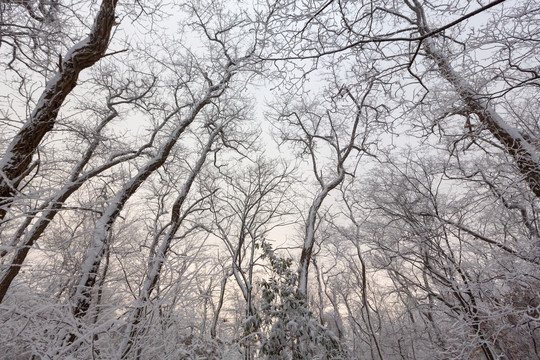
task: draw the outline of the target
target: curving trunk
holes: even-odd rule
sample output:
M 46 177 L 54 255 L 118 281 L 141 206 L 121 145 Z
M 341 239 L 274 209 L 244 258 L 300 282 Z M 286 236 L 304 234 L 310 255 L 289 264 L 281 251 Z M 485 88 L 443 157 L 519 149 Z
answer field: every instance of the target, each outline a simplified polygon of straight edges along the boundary
M 32 157 L 45 135 L 53 129 L 59 111 L 68 94 L 75 88 L 80 72 L 93 65 L 103 57 L 108 46 L 112 28 L 115 24 L 115 11 L 117 0 L 103 0 L 95 20 L 90 34 L 70 49 L 59 64 L 59 69 L 55 76 L 47 82 L 46 87 L 35 108 L 26 122 L 11 142 L 0 162 L 0 221 L 4 219 L 8 209 L 18 191 L 18 186 L 31 171 Z

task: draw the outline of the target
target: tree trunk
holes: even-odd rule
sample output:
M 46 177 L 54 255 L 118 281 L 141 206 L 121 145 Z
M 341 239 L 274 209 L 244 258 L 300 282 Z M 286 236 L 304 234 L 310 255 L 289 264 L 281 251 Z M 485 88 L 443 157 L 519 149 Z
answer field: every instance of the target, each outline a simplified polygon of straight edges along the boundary
M 437 65 L 439 72 L 454 88 L 471 113 L 477 116 L 479 121 L 501 144 L 507 153 L 512 156 L 521 174 L 536 197 L 540 199 L 540 155 L 534 146 L 526 140 L 520 132 L 504 121 L 489 102 L 477 92 L 465 78 L 457 73 L 452 66 L 447 56 L 439 50 L 431 36 L 423 39 L 423 47 L 427 54 Z M 418 1 L 414 0 L 414 5 L 408 2 L 408 6 L 415 12 L 418 29 L 422 36 L 427 36 L 431 33 L 422 6 Z
M 59 111 L 68 94 L 75 88 L 80 72 L 84 69 L 90 67 L 103 57 L 108 45 L 112 27 L 115 23 L 115 8 L 118 0 L 103 0 L 89 36 L 73 46 L 64 57 L 59 70 L 54 77 L 47 82 L 46 87 L 31 115 L 7 148 L 6 153 L 0 161 L 0 221 L 3 220 L 12 201 L 17 192 L 17 186 L 28 174 L 33 155 L 45 135 L 53 129 Z

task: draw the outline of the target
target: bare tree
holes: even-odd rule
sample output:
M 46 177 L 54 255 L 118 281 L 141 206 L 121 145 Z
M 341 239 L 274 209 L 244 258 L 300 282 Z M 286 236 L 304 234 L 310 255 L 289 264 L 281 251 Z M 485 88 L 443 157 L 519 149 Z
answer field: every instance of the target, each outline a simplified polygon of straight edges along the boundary
M 222 79 L 214 86 L 208 78 L 209 84 L 201 98 L 194 103 L 184 119 L 180 120 L 165 142 L 158 148 L 157 152 L 121 190 L 116 194 L 115 198 L 104 212 L 97 224 L 94 233 L 94 240 L 82 266 L 82 275 L 73 298 L 73 314 L 77 317 L 83 317 L 89 308 L 91 298 L 90 294 L 95 283 L 99 267 L 107 246 L 107 234 L 127 201 L 147 178 L 165 162 L 172 148 L 186 128 L 193 122 L 198 114 L 206 105 L 210 104 L 212 99 L 221 95 L 232 76 L 233 64 L 229 63 L 226 68 Z M 168 115 L 166 120 L 177 117 L 181 107 L 177 107 L 172 113 Z M 71 334 L 67 343 L 73 342 L 74 338 Z
M 281 165 L 276 161 L 267 161 L 262 156 L 253 160 L 249 160 L 240 176 L 238 167 L 224 175 L 224 179 L 211 186 L 219 186 L 211 201 L 211 208 L 213 219 L 212 234 L 223 241 L 230 258 L 222 283 L 219 301 L 220 305 L 214 315 L 214 321 L 212 327 L 212 333 L 215 337 L 217 321 L 223 300 L 227 277 L 233 276 L 245 302 L 244 331 L 239 336 L 239 342 L 245 347 L 244 358 L 252 360 L 260 329 L 260 316 L 259 311 L 256 307 L 255 292 L 255 285 L 256 265 L 261 265 L 261 250 L 262 243 L 277 228 L 287 225 L 286 218 L 289 214 L 290 202 L 290 189 L 292 181 L 292 170 L 285 165 Z
M 315 242 L 319 211 L 324 201 L 332 190 L 340 185 L 347 174 L 353 175 L 356 170 L 359 158 L 364 154 L 369 152 L 370 136 L 374 130 L 372 124 L 377 122 L 380 112 L 384 112 L 384 108 L 372 103 L 370 92 L 373 84 L 369 84 L 358 92 L 353 92 L 346 87 L 342 87 L 323 102 L 314 101 L 310 104 L 303 101 L 297 107 L 293 105 L 280 110 L 280 120 L 284 125 L 279 130 L 283 141 L 293 144 L 297 152 L 308 159 L 318 188 L 307 213 L 305 221 L 305 233 L 299 267 L 299 280 L 298 289 L 301 294 L 307 295 L 308 277 L 308 271 Z M 352 106 L 352 110 L 343 111 L 343 103 Z M 326 164 L 322 158 L 329 157 L 330 161 Z
M 419 44 L 425 52 L 427 57 L 436 63 L 440 75 L 449 82 L 458 94 L 465 107 L 461 111 L 461 115 L 467 117 L 469 122 L 472 116 L 478 121 L 482 130 L 487 130 L 501 145 L 503 150 L 511 155 L 523 177 L 535 195 L 540 198 L 540 156 L 537 148 L 531 140 L 535 138 L 535 134 L 528 134 L 527 129 L 517 129 L 502 117 L 490 102 L 490 98 L 497 96 L 483 94 L 465 79 L 466 78 L 457 72 L 452 65 L 450 55 L 438 44 L 437 39 L 432 37 L 433 31 L 429 24 L 425 8 L 418 0 L 406 1 L 407 6 L 413 11 L 414 16 L 409 22 L 415 26 L 422 39 Z M 522 79 L 519 85 L 509 84 L 511 87 L 504 92 L 512 91 L 512 87 L 534 86 L 539 76 L 536 70 L 523 68 L 520 66 L 528 66 L 526 58 L 522 59 L 523 65 L 513 63 L 512 55 L 509 54 L 510 67 L 515 67 L 522 73 L 517 75 Z M 481 8 L 477 12 L 483 11 L 501 2 L 496 1 Z M 468 122 L 469 130 L 473 126 Z M 520 11 L 527 11 L 526 7 Z M 527 35 L 535 36 L 529 32 Z
M 107 106 L 109 113 L 100 121 L 95 129 L 88 135 L 90 139 L 88 147 L 83 153 L 81 158 L 72 169 L 67 183 L 47 199 L 38 207 L 30 211 L 13 235 L 10 243 L 1 250 L 0 254 L 1 258 L 13 251 L 13 256 L 1 277 L 0 286 L 0 303 L 1 303 L 12 282 L 19 272 L 30 250 L 65 204 L 69 197 L 88 181 L 117 165 L 140 156 L 147 148 L 151 147 L 155 136 L 151 137 L 149 142 L 135 151 L 128 151 L 111 154 L 105 162 L 98 166 L 89 167 L 89 162 L 94 159 L 95 152 L 102 144 L 104 138 L 102 133 L 106 126 L 119 115 L 115 107 L 133 103 L 147 96 L 154 86 L 153 82 L 149 83 L 147 88 L 140 93 L 132 96 L 125 96 L 131 91 L 126 88 L 130 84 L 129 80 L 124 87 L 117 89 L 109 89 L 109 94 L 107 100 Z
M 508 301 L 506 286 L 514 286 L 514 280 L 508 280 L 500 285 L 494 280 L 510 270 L 510 263 L 520 262 L 519 267 L 533 269 L 538 267 L 535 259 L 525 256 L 527 249 L 534 248 L 534 242 L 513 242 L 512 249 L 504 238 L 528 229 L 526 221 L 522 220 L 519 226 L 506 226 L 506 233 L 499 232 L 497 223 L 506 224 L 505 216 L 519 218 L 519 214 L 512 214 L 513 210 L 501 206 L 497 212 L 489 213 L 490 225 L 477 232 L 465 224 L 482 222 L 478 216 L 487 216 L 476 212 L 490 193 L 481 183 L 474 184 L 478 193 L 472 188 L 449 195 L 446 188 L 455 179 L 446 179 L 443 172 L 444 166 L 435 167 L 409 158 L 405 164 L 396 166 L 385 174 L 378 172 L 377 191 L 370 190 L 374 205 L 363 205 L 373 216 L 380 210 L 379 219 L 373 218 L 381 229 L 380 241 L 369 242 L 379 248 L 380 256 L 375 266 L 385 269 L 396 286 L 396 293 L 404 292 L 403 299 L 413 299 L 419 318 L 424 318 L 434 337 L 431 343 L 439 347 L 439 351 L 455 353 L 463 357 L 467 353 L 481 352 L 486 359 L 494 359 L 500 356 L 512 357 L 507 339 L 522 336 L 523 346 L 529 357 L 535 350 L 528 343 L 535 343 L 534 335 L 524 335 L 526 327 L 515 328 L 516 334 L 505 333 L 507 315 L 520 313 L 517 304 L 504 309 L 499 305 Z M 527 289 L 537 281 L 518 270 L 521 284 Z M 447 218 L 456 218 L 455 223 Z M 529 234 L 530 240 L 535 234 Z
M 115 24 L 115 16 L 116 0 L 104 0 L 101 4 L 100 9 L 96 16 L 94 24 L 89 35 L 71 48 L 60 62 L 58 72 L 48 82 L 37 104 L 24 125 L 12 140 L 0 162 L 0 220 L 4 219 L 13 197 L 17 195 L 17 188 L 32 169 L 31 165 L 33 155 L 45 135 L 53 129 L 57 115 L 67 96 L 76 85 L 79 74 L 83 69 L 90 67 L 103 57 L 108 46 L 112 29 Z
M 242 112 L 236 113 L 232 102 L 223 100 L 234 74 L 244 65 L 252 50 L 250 46 L 237 45 L 227 40 L 231 32 L 238 31 L 236 23 L 232 19 L 230 27 L 219 22 L 215 25 L 205 20 L 211 13 L 206 11 L 201 15 L 198 7 L 189 7 L 189 11 L 197 19 L 193 26 L 205 40 L 209 55 L 208 59 L 198 59 L 190 50 L 186 51 L 184 57 L 180 59 L 173 58 L 162 63 L 165 69 L 172 69 L 172 75 L 178 77 L 172 81 L 166 79 L 173 91 L 169 99 L 173 101 L 160 126 L 163 130 L 160 141 L 156 143 L 148 160 L 138 165 L 138 169 L 118 191 L 103 212 L 93 231 L 93 239 L 81 266 L 81 275 L 71 299 L 73 316 L 80 321 L 85 318 L 92 303 L 92 296 L 101 264 L 108 247 L 108 235 L 127 202 L 137 191 L 143 183 L 170 160 L 170 155 L 185 132 L 197 125 L 213 129 L 211 140 L 204 147 L 194 169 L 200 169 L 217 136 L 221 136 L 226 141 L 221 121 L 228 122 L 228 117 L 235 119 L 242 116 Z M 141 316 L 141 312 L 159 279 L 162 265 L 170 243 L 184 219 L 180 209 L 198 172 L 192 170 L 181 196 L 176 201 L 172 208 L 172 225 L 165 234 L 165 239 L 156 250 L 155 259 L 151 261 L 150 273 L 147 277 L 128 327 L 120 356 L 126 357 L 130 351 L 137 330 L 136 326 Z M 63 353 L 77 347 L 77 335 L 71 330 L 65 339 Z M 244 56 L 235 57 L 240 50 L 244 49 Z M 173 57 L 174 51 L 165 52 L 166 56 Z M 177 73 L 181 68 L 185 73 Z M 212 31 L 214 25 L 219 29 Z M 227 20 L 223 16 L 220 21 Z M 231 107 L 229 114 L 227 107 Z
M 225 123 L 212 124 L 214 128 L 210 134 L 204 148 L 199 152 L 199 157 L 176 199 L 172 207 L 171 215 L 171 219 L 166 231 L 161 230 L 164 234 L 159 244 L 151 255 L 148 272 L 126 325 L 125 335 L 119 349 L 118 353 L 120 358 L 126 358 L 130 353 L 139 330 L 138 325 L 141 319 L 144 308 L 146 307 L 155 288 L 160 278 L 161 271 L 169 250 L 171 244 L 184 220 L 189 214 L 199 208 L 199 203 L 205 200 L 204 196 L 196 201 L 184 210 L 181 211 L 193 184 L 197 176 L 201 170 L 213 146 L 217 136 L 224 130 Z M 188 229 L 186 233 L 182 237 L 187 236 L 192 229 Z M 154 236 L 159 237 L 159 233 Z

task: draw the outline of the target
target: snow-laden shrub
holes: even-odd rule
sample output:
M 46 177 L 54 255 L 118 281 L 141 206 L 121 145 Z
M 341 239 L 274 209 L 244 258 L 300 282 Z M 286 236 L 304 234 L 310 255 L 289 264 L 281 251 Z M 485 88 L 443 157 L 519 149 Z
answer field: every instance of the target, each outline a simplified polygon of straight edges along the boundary
M 262 294 L 262 302 L 260 314 L 263 327 L 266 331 L 262 336 L 260 352 L 268 359 L 347 359 L 346 351 L 335 334 L 328 330 L 316 320 L 309 308 L 305 297 L 297 291 L 298 276 L 291 268 L 293 263 L 291 259 L 279 258 L 269 244 L 263 241 L 262 245 L 264 257 L 269 260 L 272 271 L 272 278 L 261 280 Z

